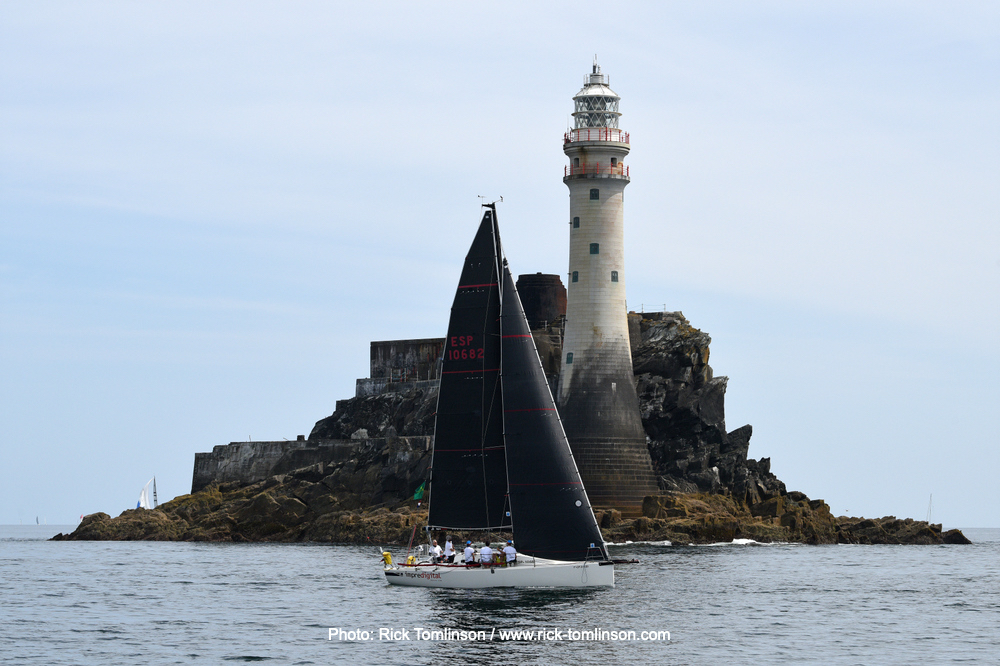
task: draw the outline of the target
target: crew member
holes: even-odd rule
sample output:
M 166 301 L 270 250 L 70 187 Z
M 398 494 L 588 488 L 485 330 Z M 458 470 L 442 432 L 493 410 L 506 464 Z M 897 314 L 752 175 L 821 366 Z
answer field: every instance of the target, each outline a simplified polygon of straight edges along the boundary
M 442 554 L 442 550 L 437 541 L 432 539 L 432 546 L 430 550 L 431 560 L 434 564 L 440 562 Z
M 517 552 L 513 545 L 512 540 L 508 540 L 506 545 L 503 549 L 506 559 L 506 566 L 513 566 L 516 562 L 516 558 Z
M 448 563 L 454 563 L 455 553 L 454 547 L 453 546 L 452 539 L 449 535 L 446 539 L 444 550 L 444 561 Z
M 466 548 L 464 550 L 464 561 L 466 565 L 471 565 L 475 563 L 475 549 L 473 548 L 471 540 L 467 540 Z
M 484 566 L 488 566 L 492 563 L 493 555 L 493 551 L 487 542 L 480 550 L 480 564 Z

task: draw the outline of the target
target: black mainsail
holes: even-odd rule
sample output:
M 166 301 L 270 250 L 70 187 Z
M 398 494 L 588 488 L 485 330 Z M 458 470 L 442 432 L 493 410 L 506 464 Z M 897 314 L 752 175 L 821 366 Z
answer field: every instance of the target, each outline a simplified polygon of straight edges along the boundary
M 487 208 L 466 259 L 452 308 L 444 352 L 431 467 L 431 495 L 428 521 L 431 528 L 472 529 L 510 528 L 511 522 L 507 500 L 507 479 L 503 435 L 503 410 L 500 376 L 501 357 L 499 321 L 501 304 L 500 278 L 501 252 L 493 208 Z
M 444 355 L 433 450 L 429 527 L 451 529 L 482 529 L 513 528 L 517 549 L 524 554 L 558 560 L 608 559 L 601 535 L 544 374 L 526 318 L 500 244 L 495 207 L 488 206 L 466 260 L 452 309 Z

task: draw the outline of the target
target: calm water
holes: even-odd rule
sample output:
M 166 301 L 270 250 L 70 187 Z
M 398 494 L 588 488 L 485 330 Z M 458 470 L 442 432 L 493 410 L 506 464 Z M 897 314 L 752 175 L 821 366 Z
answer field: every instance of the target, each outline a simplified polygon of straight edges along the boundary
M 277 664 L 549 664 L 601 664 L 660 662 L 674 664 L 774 663 L 901 664 L 958 662 L 997 663 L 1000 658 L 1000 530 L 966 530 L 974 546 L 864 546 L 726 545 L 691 547 L 632 545 L 612 548 L 616 557 L 638 557 L 643 564 L 619 568 L 615 589 L 580 591 L 488 590 L 454 591 L 389 587 L 384 583 L 376 549 L 351 546 L 97 542 L 50 542 L 43 540 L 66 526 L 0 526 L 0 654 L 4 663 L 49 664 L 154 664 L 260 661 Z M 503 641 L 496 632 L 492 641 L 418 640 L 413 628 L 461 630 L 559 629 L 564 640 Z M 671 641 L 566 641 L 568 630 L 670 631 Z M 328 640 L 329 628 L 372 631 L 372 640 Z M 409 631 L 409 640 L 378 640 L 379 628 Z

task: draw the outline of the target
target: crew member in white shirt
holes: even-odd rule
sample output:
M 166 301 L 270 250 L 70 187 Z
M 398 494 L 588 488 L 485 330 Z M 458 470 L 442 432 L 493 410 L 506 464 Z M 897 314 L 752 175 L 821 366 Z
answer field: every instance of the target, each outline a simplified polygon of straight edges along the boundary
M 430 550 L 431 558 L 432 563 L 437 563 L 440 561 L 442 554 L 442 550 L 437 541 L 432 539 L 432 546 Z
M 444 561 L 448 563 L 454 563 L 455 552 L 452 541 L 450 536 L 446 538 L 446 543 L 444 549 Z
M 474 564 L 475 560 L 475 549 L 473 548 L 471 540 L 467 540 L 467 544 L 464 550 L 464 561 L 466 565 Z
M 487 544 L 480 549 L 480 561 L 481 565 L 485 566 L 489 566 L 491 564 L 493 557 L 493 551 L 491 547 Z
M 515 564 L 517 552 L 516 551 L 511 540 L 508 540 L 506 545 L 503 549 L 506 559 L 506 565 L 511 566 Z

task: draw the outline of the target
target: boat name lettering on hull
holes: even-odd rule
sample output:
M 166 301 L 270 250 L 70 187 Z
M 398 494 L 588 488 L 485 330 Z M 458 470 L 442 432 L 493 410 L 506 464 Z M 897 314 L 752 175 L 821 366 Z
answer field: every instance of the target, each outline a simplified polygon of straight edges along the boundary
M 404 576 L 411 578 L 419 578 L 431 580 L 440 580 L 441 575 L 437 573 L 428 573 L 422 572 L 418 573 L 414 572 L 404 572 Z

